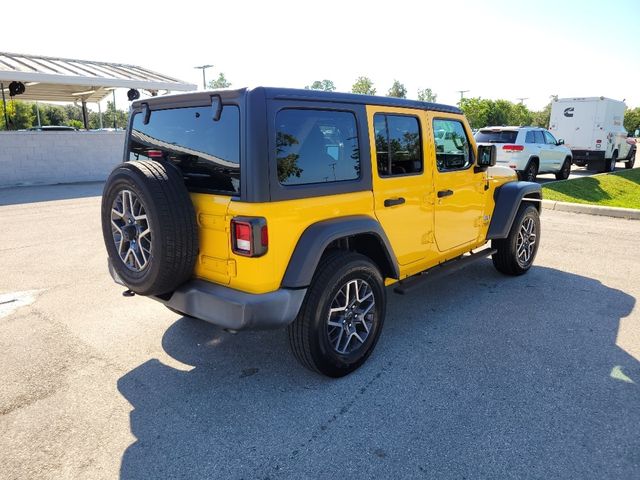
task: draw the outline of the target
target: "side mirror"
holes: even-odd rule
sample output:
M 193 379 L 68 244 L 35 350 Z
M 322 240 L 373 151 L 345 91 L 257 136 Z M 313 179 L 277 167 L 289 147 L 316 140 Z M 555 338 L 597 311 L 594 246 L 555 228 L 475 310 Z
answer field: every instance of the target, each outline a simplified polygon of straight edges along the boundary
M 564 143 L 565 143 L 563 139 L 558 139 L 556 143 L 556 145 L 564 145 Z
M 497 150 L 495 144 L 478 144 L 477 153 L 477 157 L 476 166 L 481 168 L 495 166 L 496 161 Z

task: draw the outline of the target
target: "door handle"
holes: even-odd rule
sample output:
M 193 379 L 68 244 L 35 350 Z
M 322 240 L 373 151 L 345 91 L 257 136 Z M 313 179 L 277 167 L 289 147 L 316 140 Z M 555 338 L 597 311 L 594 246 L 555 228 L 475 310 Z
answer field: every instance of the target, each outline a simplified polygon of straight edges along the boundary
M 398 197 L 400 198 L 385 199 L 384 201 L 384 205 L 385 207 L 389 207 L 402 204 L 405 203 L 405 199 L 402 197 Z
M 437 197 L 440 198 L 441 198 L 453 195 L 454 192 L 451 190 L 443 190 L 437 192 Z

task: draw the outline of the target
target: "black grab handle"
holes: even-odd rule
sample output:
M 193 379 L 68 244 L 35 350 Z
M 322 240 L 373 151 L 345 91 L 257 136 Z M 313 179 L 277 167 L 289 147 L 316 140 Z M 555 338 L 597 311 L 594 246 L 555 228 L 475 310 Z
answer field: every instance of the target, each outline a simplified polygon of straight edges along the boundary
M 405 199 L 403 197 L 399 197 L 399 198 L 388 199 L 384 200 L 384 206 L 387 207 L 398 205 L 405 203 Z

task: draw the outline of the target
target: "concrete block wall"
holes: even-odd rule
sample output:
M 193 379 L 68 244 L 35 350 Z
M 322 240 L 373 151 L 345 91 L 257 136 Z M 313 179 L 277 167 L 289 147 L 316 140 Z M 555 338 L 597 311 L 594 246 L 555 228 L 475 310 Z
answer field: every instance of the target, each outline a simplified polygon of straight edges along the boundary
M 0 187 L 43 184 L 69 183 L 105 180 L 114 165 L 122 161 L 125 137 L 125 133 L 121 131 L 115 132 L 108 131 L 94 132 L 37 132 L 0 132 Z

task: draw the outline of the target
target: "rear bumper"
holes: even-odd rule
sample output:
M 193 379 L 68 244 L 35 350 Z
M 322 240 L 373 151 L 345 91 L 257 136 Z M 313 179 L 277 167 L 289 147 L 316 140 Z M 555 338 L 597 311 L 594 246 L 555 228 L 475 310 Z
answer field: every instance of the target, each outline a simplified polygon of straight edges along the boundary
M 252 294 L 236 290 L 220 285 L 200 280 L 193 280 L 181 286 L 167 298 L 152 296 L 150 297 L 184 314 L 198 318 L 221 327 L 235 330 L 262 329 L 276 329 L 290 324 L 296 317 L 306 293 L 306 289 L 282 289 L 263 294 Z
M 571 150 L 574 163 L 578 162 L 579 163 L 586 163 L 590 161 L 597 160 L 604 160 L 605 156 L 605 150 L 600 151 L 584 150 Z
M 221 327 L 236 330 L 254 330 L 275 329 L 287 326 L 296 318 L 306 294 L 306 289 L 282 289 L 263 294 L 251 294 L 202 280 L 191 280 L 181 286 L 171 294 L 150 297 L 181 313 L 203 320 Z M 109 270 L 116 283 L 123 284 L 120 280 L 109 262 Z

